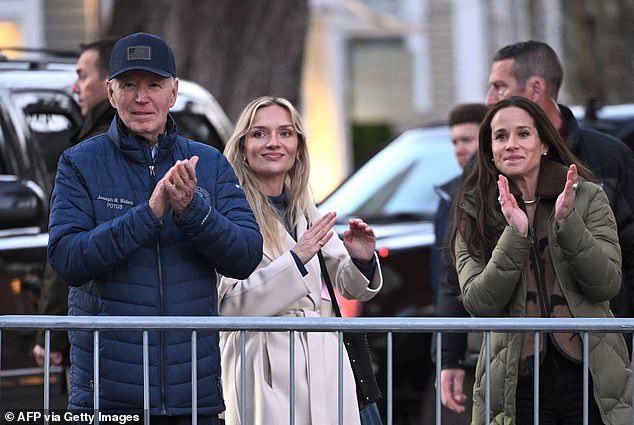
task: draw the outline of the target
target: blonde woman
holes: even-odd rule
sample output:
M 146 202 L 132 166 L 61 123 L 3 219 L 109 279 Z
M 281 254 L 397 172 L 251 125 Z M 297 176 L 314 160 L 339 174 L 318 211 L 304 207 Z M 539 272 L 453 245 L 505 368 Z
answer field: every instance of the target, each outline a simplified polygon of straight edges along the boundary
M 320 216 L 311 198 L 308 185 L 309 175 L 309 160 L 305 134 L 300 116 L 292 104 L 284 98 L 260 97 L 246 106 L 226 147 L 225 153 L 233 167 L 254 211 L 264 239 L 264 256 L 257 269 L 246 279 L 221 278 L 219 293 L 219 308 L 222 315 L 309 317 L 333 316 L 330 299 L 323 284 L 317 252 L 322 251 L 328 272 L 338 292 L 344 297 L 366 301 L 378 293 L 382 284 L 381 272 L 374 252 L 376 239 L 373 230 L 360 219 L 350 219 L 342 242 L 332 230 L 337 217 L 333 211 Z M 240 404 L 246 403 L 246 424 L 260 425 L 289 423 L 290 399 L 289 333 L 285 332 L 250 332 L 246 334 L 246 400 L 240 400 L 241 362 L 240 336 L 239 332 L 226 332 L 221 335 L 223 389 L 227 406 L 225 417 L 227 425 L 240 424 Z M 337 367 L 338 338 L 335 332 L 294 332 L 295 366 L 295 423 L 315 425 L 337 423 L 338 414 Z M 353 375 L 347 356 L 344 356 L 343 382 L 344 424 L 359 424 L 359 412 Z

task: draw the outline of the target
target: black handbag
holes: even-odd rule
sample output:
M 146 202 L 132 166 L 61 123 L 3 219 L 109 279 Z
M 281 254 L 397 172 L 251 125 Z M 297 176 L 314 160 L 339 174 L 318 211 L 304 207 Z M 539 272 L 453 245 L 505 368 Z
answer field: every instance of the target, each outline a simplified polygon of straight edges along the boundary
M 367 405 L 375 402 L 381 398 L 381 392 L 372 367 L 372 358 L 366 333 L 350 332 L 343 332 L 343 338 L 355 379 L 357 391 L 357 397 L 360 409 Z M 337 317 L 342 317 L 332 283 L 325 265 L 325 261 L 321 250 L 317 253 L 323 277 L 326 284 L 333 308 Z

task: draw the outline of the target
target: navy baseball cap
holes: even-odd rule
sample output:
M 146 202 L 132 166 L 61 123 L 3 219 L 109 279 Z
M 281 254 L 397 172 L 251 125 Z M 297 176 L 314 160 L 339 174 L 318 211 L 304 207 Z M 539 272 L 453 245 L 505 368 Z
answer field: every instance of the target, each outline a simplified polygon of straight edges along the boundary
M 114 44 L 110 61 L 109 71 L 109 75 L 108 79 L 110 80 L 126 72 L 134 70 L 144 70 L 165 77 L 176 77 L 176 72 L 175 61 L 173 53 L 170 47 L 158 36 L 142 32 L 138 32 L 123 37 Z

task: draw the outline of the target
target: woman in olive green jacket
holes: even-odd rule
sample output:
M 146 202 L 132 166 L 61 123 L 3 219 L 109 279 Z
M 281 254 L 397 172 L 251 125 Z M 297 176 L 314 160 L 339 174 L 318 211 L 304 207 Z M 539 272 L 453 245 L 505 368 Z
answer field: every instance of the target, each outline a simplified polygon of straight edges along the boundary
M 621 280 L 621 257 L 615 221 L 606 196 L 598 185 L 591 182 L 593 176 L 569 150 L 542 110 L 532 101 L 515 96 L 494 106 L 481 126 L 477 163 L 460 193 L 452 239 L 465 308 L 475 317 L 610 317 L 609 300 L 618 293 Z M 540 374 L 539 386 L 540 424 L 581 424 L 583 411 L 583 368 L 582 341 L 580 333 L 542 333 L 539 338 Z M 533 333 L 492 333 L 491 338 L 490 379 L 490 420 L 492 424 L 533 424 Z M 632 421 L 631 373 L 627 350 L 622 334 L 591 333 L 589 341 L 589 401 L 588 416 L 590 424 L 626 424 Z M 478 361 L 473 398 L 473 424 L 485 424 L 486 364 L 483 350 Z

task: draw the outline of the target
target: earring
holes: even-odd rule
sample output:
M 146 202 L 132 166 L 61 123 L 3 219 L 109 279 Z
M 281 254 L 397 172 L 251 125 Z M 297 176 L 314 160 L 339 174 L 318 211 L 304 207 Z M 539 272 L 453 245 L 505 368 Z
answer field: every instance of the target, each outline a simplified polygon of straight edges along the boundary
M 495 160 L 492 156 L 491 161 L 494 162 L 495 162 Z
M 549 152 L 546 151 L 542 153 L 543 156 L 547 156 L 547 153 Z

